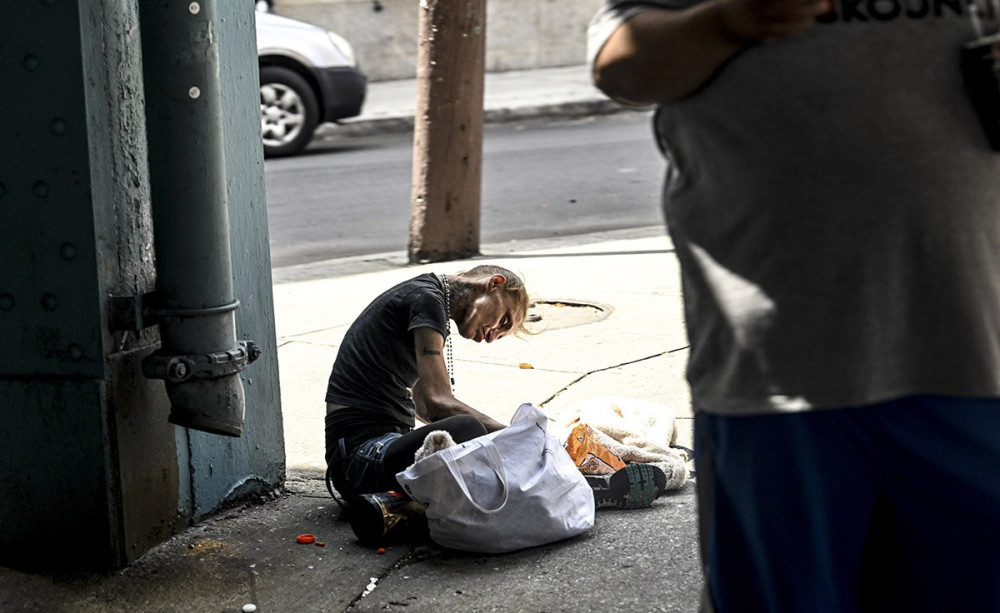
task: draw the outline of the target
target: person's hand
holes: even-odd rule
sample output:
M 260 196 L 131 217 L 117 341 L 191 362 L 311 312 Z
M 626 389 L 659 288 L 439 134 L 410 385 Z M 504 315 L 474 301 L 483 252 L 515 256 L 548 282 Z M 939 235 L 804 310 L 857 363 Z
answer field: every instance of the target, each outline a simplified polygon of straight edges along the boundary
M 813 26 L 817 17 L 833 10 L 833 0 L 719 0 L 719 10 L 723 26 L 733 37 L 744 43 L 753 43 L 768 42 L 800 33 Z

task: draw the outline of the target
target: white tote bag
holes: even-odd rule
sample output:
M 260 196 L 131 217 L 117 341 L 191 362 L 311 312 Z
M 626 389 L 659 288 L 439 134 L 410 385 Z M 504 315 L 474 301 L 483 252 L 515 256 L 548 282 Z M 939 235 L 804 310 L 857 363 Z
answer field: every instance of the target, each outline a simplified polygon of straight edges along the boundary
M 549 543 L 582 533 L 593 526 L 595 509 L 593 492 L 557 438 L 546 430 L 547 418 L 540 409 L 530 404 L 522 404 L 516 412 L 509 427 L 429 455 L 395 476 L 407 493 L 425 506 L 431 538 L 440 545 L 461 550 L 489 553 L 506 552 Z

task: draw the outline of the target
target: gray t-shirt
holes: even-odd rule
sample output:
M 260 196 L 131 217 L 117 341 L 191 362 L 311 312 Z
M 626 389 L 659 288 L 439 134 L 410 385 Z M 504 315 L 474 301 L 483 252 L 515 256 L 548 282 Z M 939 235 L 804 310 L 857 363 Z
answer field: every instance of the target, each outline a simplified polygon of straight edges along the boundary
M 938 394 L 971 397 L 1000 397 L 1000 154 L 991 150 L 974 113 L 958 68 L 959 48 L 973 37 L 964 2 L 945 0 L 883 0 L 861 3 L 841 0 L 836 14 L 799 36 L 749 48 L 726 64 L 705 87 L 688 98 L 658 108 L 654 126 L 668 165 L 664 191 L 664 214 L 681 263 L 687 328 L 691 346 L 688 375 L 696 408 L 718 414 L 747 414 L 862 405 L 913 394 Z M 617 25 L 640 10 L 674 4 L 666 0 L 607 3 L 591 25 L 589 53 L 592 59 Z
M 411 428 L 415 425 L 414 405 L 409 390 L 418 379 L 413 331 L 417 328 L 431 328 L 446 336 L 449 332 L 441 284 L 435 274 L 427 273 L 396 285 L 377 297 L 359 316 L 345 334 L 329 379 L 326 402 L 364 410 L 370 423 L 394 423 Z

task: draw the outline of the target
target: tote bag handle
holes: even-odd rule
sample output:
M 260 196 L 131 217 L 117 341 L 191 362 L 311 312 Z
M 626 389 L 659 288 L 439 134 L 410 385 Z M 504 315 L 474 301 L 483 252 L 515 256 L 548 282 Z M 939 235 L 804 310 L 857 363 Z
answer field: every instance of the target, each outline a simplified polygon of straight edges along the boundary
M 502 502 L 495 509 L 489 509 L 482 506 L 472 497 L 462 473 L 455 464 L 454 458 L 449 454 L 442 454 L 442 459 L 466 498 L 475 508 L 484 513 L 495 513 L 501 510 L 506 506 L 508 499 L 508 489 L 507 480 L 501 457 L 492 440 L 483 438 L 481 447 L 487 451 L 487 463 L 499 479 L 503 488 Z

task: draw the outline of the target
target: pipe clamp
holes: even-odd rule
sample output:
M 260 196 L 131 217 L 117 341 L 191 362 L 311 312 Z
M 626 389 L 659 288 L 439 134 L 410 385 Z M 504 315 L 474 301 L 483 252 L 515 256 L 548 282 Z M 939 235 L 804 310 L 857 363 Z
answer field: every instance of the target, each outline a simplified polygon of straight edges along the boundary
M 144 376 L 151 379 L 161 379 L 174 383 L 179 383 L 192 379 L 215 379 L 243 371 L 248 364 L 259 358 L 262 352 L 254 341 L 239 341 L 237 346 L 229 350 L 197 355 L 166 355 L 160 350 L 143 359 L 142 368 Z

